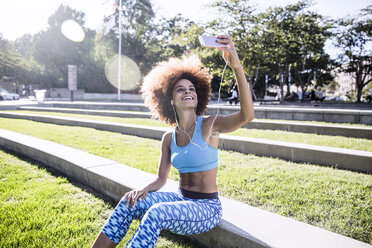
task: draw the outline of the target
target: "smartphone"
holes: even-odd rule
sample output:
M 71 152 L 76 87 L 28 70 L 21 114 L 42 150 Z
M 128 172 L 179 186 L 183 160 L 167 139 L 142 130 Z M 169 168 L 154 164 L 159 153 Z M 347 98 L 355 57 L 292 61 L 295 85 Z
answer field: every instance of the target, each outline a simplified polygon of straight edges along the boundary
M 223 44 L 215 42 L 217 41 L 217 37 L 213 36 L 211 36 L 201 35 L 200 37 L 199 35 L 199 40 L 202 46 L 209 47 L 227 47 L 227 44 Z

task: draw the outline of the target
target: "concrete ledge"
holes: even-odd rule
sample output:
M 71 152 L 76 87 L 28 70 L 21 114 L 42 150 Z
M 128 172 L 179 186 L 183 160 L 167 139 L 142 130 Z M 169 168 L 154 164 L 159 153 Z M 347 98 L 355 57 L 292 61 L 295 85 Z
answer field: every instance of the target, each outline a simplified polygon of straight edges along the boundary
M 190 238 L 208 247 L 218 248 L 263 247 L 293 248 L 297 247 L 306 248 L 372 248 L 368 244 L 294 220 L 247 205 L 236 201 L 221 197 L 221 201 L 223 205 L 223 218 L 218 226 L 209 232 L 198 235 L 192 235 Z M 59 170 L 66 175 L 82 182 L 109 197 L 118 201 L 124 193 L 133 188 L 137 188 L 154 179 L 154 175 L 75 149 L 47 141 L 6 130 L 0 129 L 0 146 L 12 151 L 26 156 Z M 167 184 L 161 191 L 175 191 L 177 187 L 177 182 L 169 180 Z
M 321 121 L 335 123 L 357 123 L 369 125 L 372 125 L 372 110 L 361 110 L 339 109 L 323 109 L 301 108 L 289 108 L 259 107 L 255 106 L 254 109 L 256 118 L 267 119 L 280 119 L 289 120 L 312 121 Z M 207 115 L 216 114 L 218 108 L 219 114 L 230 114 L 238 110 L 239 110 L 239 106 L 218 106 L 212 105 L 208 107 Z
M 111 100 L 117 100 L 118 95 L 115 93 L 112 94 L 108 93 L 84 93 L 83 95 L 83 99 L 85 100 L 89 100 L 93 101 L 101 99 L 106 100 L 110 99 Z M 139 102 L 143 100 L 142 99 L 140 95 L 136 94 L 125 94 L 121 93 L 120 96 L 121 99 L 128 101 L 135 101 Z
M 126 134 L 133 135 L 145 138 L 158 139 L 160 140 L 165 132 L 172 129 L 157 127 L 153 127 L 141 125 L 126 124 L 120 123 L 101 121 L 96 121 L 74 118 L 65 117 L 49 116 L 38 115 L 30 114 L 12 113 L 8 112 L 0 112 L 0 117 L 10 118 L 23 119 L 41 122 L 61 125 L 76 126 L 95 128 L 95 129 L 121 133 Z
M 260 107 L 254 106 L 255 114 L 255 118 L 268 119 L 301 120 L 302 121 L 320 121 L 340 123 L 356 123 L 372 125 L 372 110 L 361 110 L 339 109 L 324 109 L 302 108 L 269 107 Z M 51 102 L 55 107 L 66 108 L 97 109 L 106 110 L 142 111 L 145 112 L 149 112 L 149 109 L 142 103 L 108 103 L 86 102 Z M 237 111 L 240 107 L 238 106 L 226 106 L 208 105 L 207 115 L 216 114 L 218 108 L 219 114 L 230 114 Z
M 249 138 L 227 135 L 220 135 L 220 143 L 219 145 L 222 149 L 235 151 L 247 154 L 251 153 L 260 156 L 275 157 L 295 162 L 310 163 L 318 165 L 331 166 L 340 169 L 363 172 L 371 174 L 372 172 L 372 152 L 329 147 L 279 141 Z
M 130 111 L 134 111 L 149 112 L 149 109 L 142 103 L 118 103 L 112 102 L 114 103 L 107 102 L 101 103 L 103 102 L 52 102 L 54 107 L 61 108 L 71 108 L 86 109 L 113 110 Z
M 91 115 L 108 116 L 112 117 L 131 118 L 150 118 L 152 117 L 152 113 L 142 112 L 120 111 L 108 110 L 83 109 L 65 108 L 43 107 L 33 107 L 23 106 L 16 109 L 18 110 L 33 111 L 52 112 L 63 113 L 80 114 Z
M 27 100 L 15 100 L 11 101 L 0 101 L 0 110 L 15 110 L 20 107 L 25 106 L 35 106 L 39 107 L 42 106 L 49 107 L 53 107 L 53 105 L 51 104 L 40 104 L 35 101 Z
M 353 127 L 342 125 L 335 126 L 316 124 L 309 124 L 278 121 L 252 120 L 253 121 L 245 125 L 244 128 L 260 129 L 269 130 L 280 130 L 292 132 L 312 133 L 316 134 L 351 137 L 359 138 L 372 139 L 372 127 Z M 67 113 L 80 114 L 93 115 L 106 116 L 128 118 L 151 118 L 152 114 L 151 113 L 147 113 L 117 111 L 99 110 L 76 109 L 66 108 L 30 107 L 19 107 L 18 110 L 39 111 L 52 112 Z
M 315 134 L 324 135 L 339 136 L 359 138 L 372 139 L 372 128 L 368 127 L 353 127 L 342 125 L 333 126 L 318 124 L 308 124 L 288 122 L 278 121 L 254 120 L 243 127 L 248 128 L 256 129 L 275 130 L 280 130 L 292 132 L 310 133 Z
M 338 168 L 367 173 L 372 173 L 372 152 L 329 147 L 304 144 L 242 137 L 227 135 L 220 135 L 220 140 L 219 147 L 226 150 L 236 151 L 247 154 L 253 154 L 261 156 L 277 157 L 283 159 L 297 162 L 310 163 L 327 166 L 332 166 Z M 99 121 L 87 120 L 74 118 L 45 116 L 39 115 L 0 112 L 0 117 L 24 119 L 48 123 L 63 125 L 79 126 L 86 127 L 132 135 L 147 138 L 156 139 L 160 140 L 165 132 L 172 130 L 167 128 L 153 127 L 148 126 L 127 124 Z

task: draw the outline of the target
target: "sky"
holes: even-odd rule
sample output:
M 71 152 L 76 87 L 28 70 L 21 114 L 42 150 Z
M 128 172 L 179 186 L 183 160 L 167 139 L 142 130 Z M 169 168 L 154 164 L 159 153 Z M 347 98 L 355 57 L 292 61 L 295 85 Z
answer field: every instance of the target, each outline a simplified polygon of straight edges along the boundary
M 104 13 L 103 2 L 113 0 L 16 0 L 0 0 L 0 32 L 5 39 L 14 40 L 21 37 L 25 34 L 34 34 L 42 30 L 47 30 L 47 25 L 48 17 L 52 15 L 61 3 L 69 6 L 86 14 L 86 19 L 85 26 L 91 29 L 98 29 L 102 23 Z M 171 17 L 179 13 L 189 19 L 196 21 L 206 21 L 212 19 L 217 14 L 204 6 L 204 5 L 215 1 L 213 0 L 189 0 L 185 1 L 179 0 L 150 0 L 156 13 L 165 17 Z M 339 18 L 357 14 L 360 9 L 372 4 L 372 0 L 314 0 L 314 5 L 311 9 L 323 15 L 335 18 Z M 297 0 L 251 0 L 251 3 L 256 5 L 257 9 L 262 10 L 273 5 L 278 6 L 282 6 L 295 3 Z

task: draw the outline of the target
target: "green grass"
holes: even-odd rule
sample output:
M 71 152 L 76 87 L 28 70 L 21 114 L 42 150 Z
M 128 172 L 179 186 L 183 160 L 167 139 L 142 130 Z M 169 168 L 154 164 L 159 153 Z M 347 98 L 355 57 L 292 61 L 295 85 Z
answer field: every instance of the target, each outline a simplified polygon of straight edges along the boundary
M 90 247 L 98 233 L 113 210 L 111 205 L 88 192 L 72 184 L 66 179 L 62 177 L 56 177 L 38 165 L 32 162 L 22 160 L 1 150 L 0 152 L 0 247 Z M 160 236 L 156 247 L 195 247 L 180 241 L 173 241 Z M 124 247 L 138 226 L 139 222 L 135 220 L 127 235 L 118 247 Z
M 226 151 L 220 151 L 219 156 L 220 161 L 217 181 L 220 194 L 226 197 L 238 200 L 245 203 L 314 225 L 372 244 L 372 175 L 364 174 L 307 164 L 292 163 L 278 159 L 261 157 Z M 40 123 L 24 120 L 0 118 L 0 127 L 74 147 L 151 173 L 156 173 L 158 160 L 160 153 L 160 145 L 159 141 L 104 131 L 100 131 L 89 128 L 62 126 Z M 174 180 L 178 179 L 178 173 L 172 168 L 170 178 Z
M 338 136 L 321 135 L 304 133 L 299 133 L 276 130 L 264 130 L 240 128 L 234 132 L 228 134 L 233 135 L 254 138 L 300 143 L 314 145 L 327 146 L 331 147 L 342 148 L 372 152 L 372 140 L 358 138 L 354 138 Z M 84 119 L 106 121 L 142 125 L 153 126 L 168 127 L 167 125 L 155 120 L 139 118 L 126 118 L 110 117 L 76 114 L 72 114 L 48 112 L 17 111 L 17 113 L 37 113 L 45 115 L 71 117 Z

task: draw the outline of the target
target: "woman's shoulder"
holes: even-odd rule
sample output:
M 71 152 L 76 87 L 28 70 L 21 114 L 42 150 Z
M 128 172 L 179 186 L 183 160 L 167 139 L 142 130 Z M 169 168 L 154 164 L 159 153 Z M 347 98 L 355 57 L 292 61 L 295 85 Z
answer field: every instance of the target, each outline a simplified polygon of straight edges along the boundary
M 214 115 L 209 115 L 211 116 L 203 116 L 202 119 L 202 123 L 201 123 L 203 130 L 205 126 L 206 127 L 209 128 L 212 124 L 213 126 L 213 123 L 216 119 L 217 117 L 218 119 L 219 115 L 218 116 Z
M 163 134 L 162 141 L 163 143 L 170 144 L 170 143 L 172 139 L 172 137 L 173 131 L 167 131 L 167 132 Z
M 219 118 L 223 115 L 219 114 L 217 115 L 213 115 L 205 116 L 201 117 L 204 119 L 202 121 L 206 123 L 210 123 L 210 124 L 214 121 L 215 121 L 216 118 Z
M 172 131 L 167 131 L 165 134 L 164 132 L 161 143 L 162 150 L 165 151 L 164 149 L 168 150 L 169 151 L 170 151 L 172 136 Z

